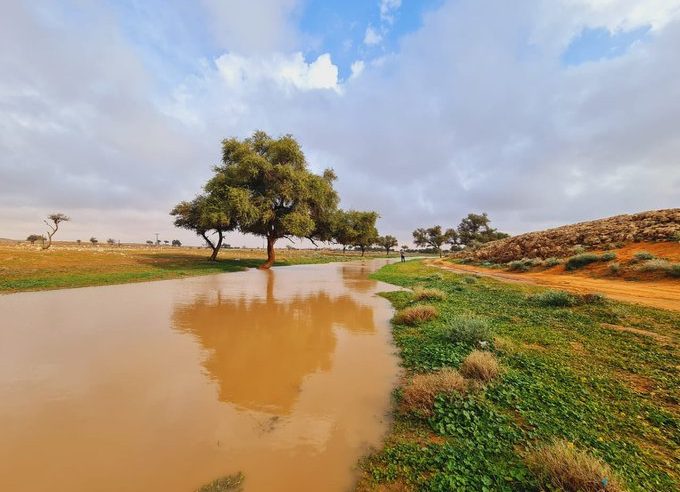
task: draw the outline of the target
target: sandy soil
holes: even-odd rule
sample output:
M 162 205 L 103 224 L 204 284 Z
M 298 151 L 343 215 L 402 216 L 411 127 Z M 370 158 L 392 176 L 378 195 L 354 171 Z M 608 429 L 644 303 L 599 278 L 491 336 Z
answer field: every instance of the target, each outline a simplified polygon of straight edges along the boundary
M 462 273 L 471 273 L 494 278 L 504 281 L 530 284 L 561 289 L 577 293 L 600 293 L 614 299 L 680 312 L 680 281 L 669 279 L 663 279 L 639 281 L 630 281 L 617 279 L 591 278 L 585 270 L 576 274 L 564 272 L 563 266 L 539 272 L 515 273 L 490 269 L 472 265 L 453 264 L 443 260 L 433 260 L 428 263 L 434 266 Z M 659 253 L 655 249 L 652 253 Z

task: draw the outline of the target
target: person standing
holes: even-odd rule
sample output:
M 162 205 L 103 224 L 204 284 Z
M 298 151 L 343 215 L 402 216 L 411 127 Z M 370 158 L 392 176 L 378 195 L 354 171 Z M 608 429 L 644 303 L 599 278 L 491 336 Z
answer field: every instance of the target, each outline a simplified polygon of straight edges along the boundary
M 405 262 L 405 255 L 403 250 L 401 250 L 400 253 L 401 262 Z

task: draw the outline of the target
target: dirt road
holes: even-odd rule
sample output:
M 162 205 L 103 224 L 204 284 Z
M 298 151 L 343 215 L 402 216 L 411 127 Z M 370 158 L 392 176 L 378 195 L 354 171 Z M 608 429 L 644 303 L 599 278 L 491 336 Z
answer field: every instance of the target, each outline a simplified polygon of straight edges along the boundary
M 590 278 L 574 274 L 545 272 L 527 273 L 514 273 L 489 269 L 471 265 L 454 264 L 441 260 L 431 260 L 426 263 L 433 266 L 461 273 L 472 273 L 508 282 L 524 283 L 560 289 L 578 293 L 600 293 L 614 299 L 680 312 L 680 282 L 673 280 L 645 281 L 631 281 Z

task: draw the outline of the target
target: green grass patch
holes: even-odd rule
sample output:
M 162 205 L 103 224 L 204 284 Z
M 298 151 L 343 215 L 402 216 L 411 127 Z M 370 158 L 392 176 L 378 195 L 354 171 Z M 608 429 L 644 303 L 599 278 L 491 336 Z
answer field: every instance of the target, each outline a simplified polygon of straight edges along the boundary
M 595 298 L 575 296 L 573 304 L 556 308 L 536 302 L 535 296 L 546 290 L 483 278 L 470 285 L 454 272 L 443 272 L 416 262 L 385 266 L 373 278 L 405 287 L 420 285 L 448 293 L 446 299 L 437 303 L 438 317 L 414 328 L 396 324 L 392 331 L 406 371 L 406 385 L 415 376 L 445 370 L 459 370 L 467 356 L 476 349 L 478 337 L 451 338 L 450 330 L 464 319 L 484 319 L 492 331 L 494 354 L 503 371 L 486 385 L 471 385 L 469 391 L 443 393 L 436 397 L 430 413 L 396 412 L 393 429 L 383 449 L 364 460 L 362 483 L 366 489 L 391 485 L 421 490 L 539 491 L 553 483 L 529 465 L 529 455 L 558 441 L 572 443 L 579 451 L 577 461 L 586 456 L 612 470 L 625 489 L 635 491 L 668 491 L 680 489 L 680 468 L 677 460 L 680 450 L 680 397 L 677 387 L 680 363 L 680 317 L 677 313 Z M 404 291 L 384 294 L 399 310 L 412 304 L 412 295 Z M 628 327 L 664 335 L 669 343 L 628 331 L 608 329 L 607 324 Z

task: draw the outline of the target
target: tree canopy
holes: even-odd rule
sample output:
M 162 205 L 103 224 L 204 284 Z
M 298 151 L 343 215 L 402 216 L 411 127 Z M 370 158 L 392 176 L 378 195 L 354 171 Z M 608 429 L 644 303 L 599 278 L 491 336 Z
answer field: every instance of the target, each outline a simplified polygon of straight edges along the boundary
M 429 228 L 420 228 L 413 231 L 414 243 L 420 247 L 429 247 L 435 250 L 441 256 L 441 249 L 443 244 L 448 243 L 454 240 L 456 236 L 456 231 L 452 229 L 447 229 L 446 231 L 442 231 L 442 226 L 436 225 Z
M 397 238 L 391 235 L 384 235 L 386 236 L 381 236 L 377 238 L 376 243 L 381 247 L 386 250 L 386 254 L 389 256 L 390 251 L 398 246 L 398 242 Z
M 339 210 L 336 214 L 334 219 L 332 237 L 335 242 L 343 246 L 343 252 L 347 246 L 357 246 L 361 251 L 363 257 L 366 249 L 375 244 L 378 238 L 378 232 L 375 224 L 379 216 L 377 212 L 351 210 L 347 211 Z
M 44 223 L 48 226 L 47 237 L 47 243 L 42 245 L 44 250 L 49 249 L 52 243 L 52 239 L 58 230 L 60 223 L 70 221 L 69 217 L 62 213 L 55 213 L 49 215 L 47 220 L 44 220 Z
M 508 237 L 509 235 L 490 227 L 490 219 L 486 213 L 479 214 L 469 213 L 466 217 L 462 219 L 457 229 L 458 238 L 457 239 L 457 244 L 467 247 L 473 247 L 476 245 Z

